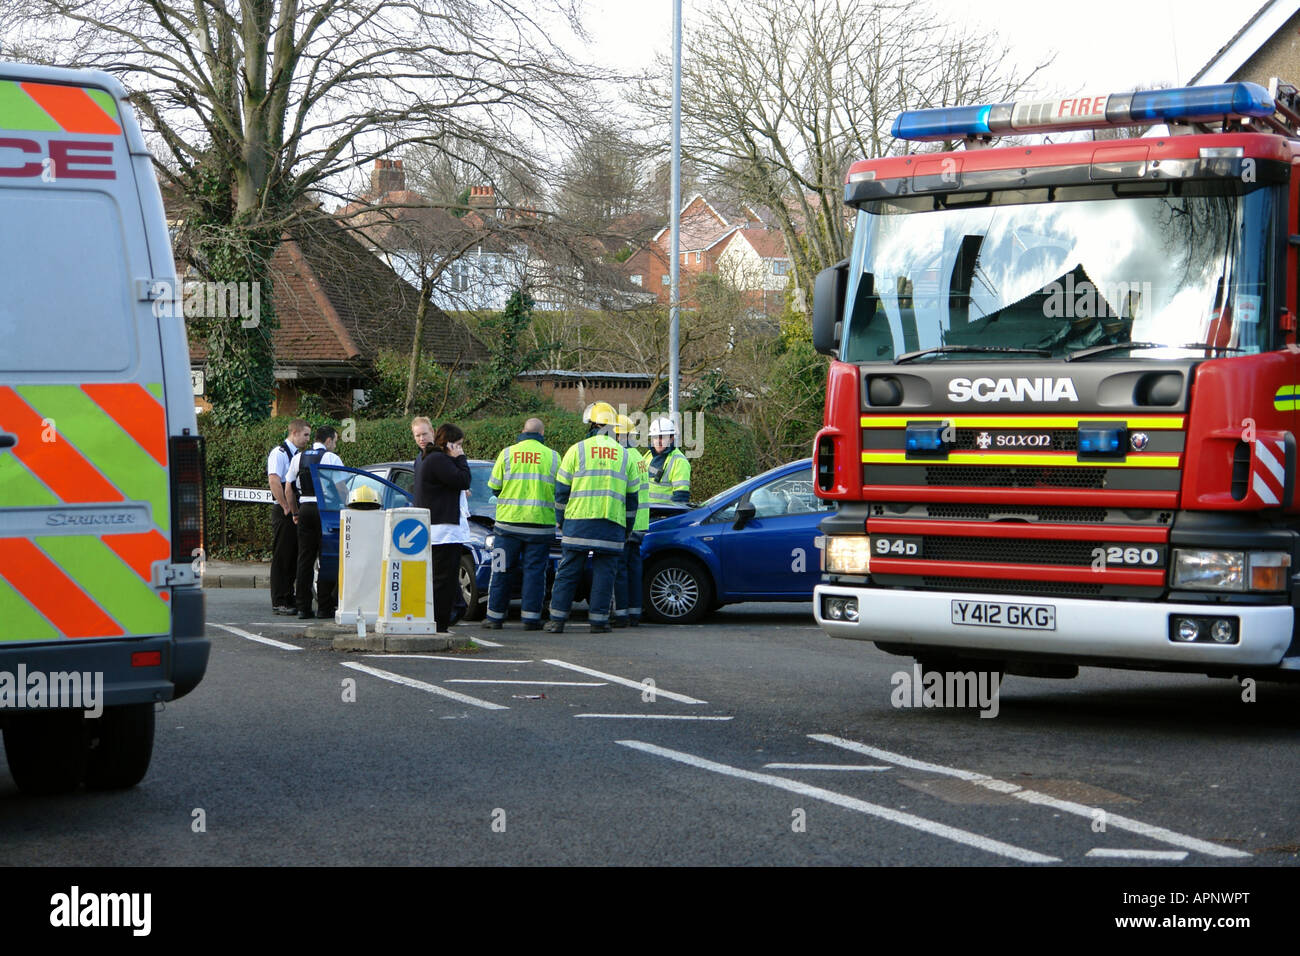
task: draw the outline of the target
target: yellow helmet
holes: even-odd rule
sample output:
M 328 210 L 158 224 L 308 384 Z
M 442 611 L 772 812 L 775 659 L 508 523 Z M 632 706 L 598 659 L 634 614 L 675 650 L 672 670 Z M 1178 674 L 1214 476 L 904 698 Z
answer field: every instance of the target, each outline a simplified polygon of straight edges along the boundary
M 612 405 L 602 400 L 588 405 L 583 414 L 583 422 L 602 426 L 613 425 L 617 422 L 618 414 Z
M 632 421 L 628 415 L 618 414 L 614 428 L 614 434 L 618 436 L 626 436 L 632 433 L 634 426 Z
M 382 508 L 380 497 L 374 488 L 363 485 L 355 488 L 350 492 L 347 501 L 347 507 L 360 510 L 373 510 Z

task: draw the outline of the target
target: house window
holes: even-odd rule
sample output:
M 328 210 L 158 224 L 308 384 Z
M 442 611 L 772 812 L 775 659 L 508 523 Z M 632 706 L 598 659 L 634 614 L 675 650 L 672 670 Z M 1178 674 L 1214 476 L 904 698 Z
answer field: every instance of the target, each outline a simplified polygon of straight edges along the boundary
M 643 276 L 640 274 L 632 274 L 630 278 L 631 283 L 636 286 L 641 287 L 643 283 Z
M 773 260 L 772 265 L 772 273 L 775 275 L 783 276 L 788 274 L 790 264 L 788 260 Z
M 662 277 L 662 285 L 666 286 L 670 285 L 671 279 L 671 275 L 666 273 Z
M 697 264 L 702 263 L 702 252 L 698 250 L 695 254 L 695 260 Z

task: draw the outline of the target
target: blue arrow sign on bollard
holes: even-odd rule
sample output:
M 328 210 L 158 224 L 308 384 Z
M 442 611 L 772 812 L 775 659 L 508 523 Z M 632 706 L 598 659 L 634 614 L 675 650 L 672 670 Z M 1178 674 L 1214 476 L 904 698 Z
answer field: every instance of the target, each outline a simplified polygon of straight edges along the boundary
M 403 554 L 410 556 L 419 555 L 429 543 L 429 534 L 427 526 L 420 520 L 416 518 L 409 518 L 399 521 L 394 527 L 392 533 L 393 545 Z

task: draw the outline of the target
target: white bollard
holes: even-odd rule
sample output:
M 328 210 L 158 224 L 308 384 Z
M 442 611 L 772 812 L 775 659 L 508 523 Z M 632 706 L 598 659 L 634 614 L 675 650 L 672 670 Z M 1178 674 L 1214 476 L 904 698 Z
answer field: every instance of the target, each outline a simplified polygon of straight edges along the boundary
M 433 635 L 437 629 L 434 623 L 432 573 L 428 509 L 401 508 L 384 511 L 385 531 L 383 538 L 382 597 L 375 633 L 383 635 Z

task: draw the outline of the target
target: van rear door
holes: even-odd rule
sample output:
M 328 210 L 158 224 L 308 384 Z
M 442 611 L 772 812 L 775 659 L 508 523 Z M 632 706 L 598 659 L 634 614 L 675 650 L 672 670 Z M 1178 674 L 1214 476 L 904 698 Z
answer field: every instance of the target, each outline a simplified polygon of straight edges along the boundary
M 123 117 L 107 88 L 32 79 L 32 67 L 7 72 L 0 66 L 0 362 L 0 645 L 169 635 L 171 624 L 166 569 L 172 557 L 168 427 L 159 323 L 148 297 L 153 276 L 140 193 Z

